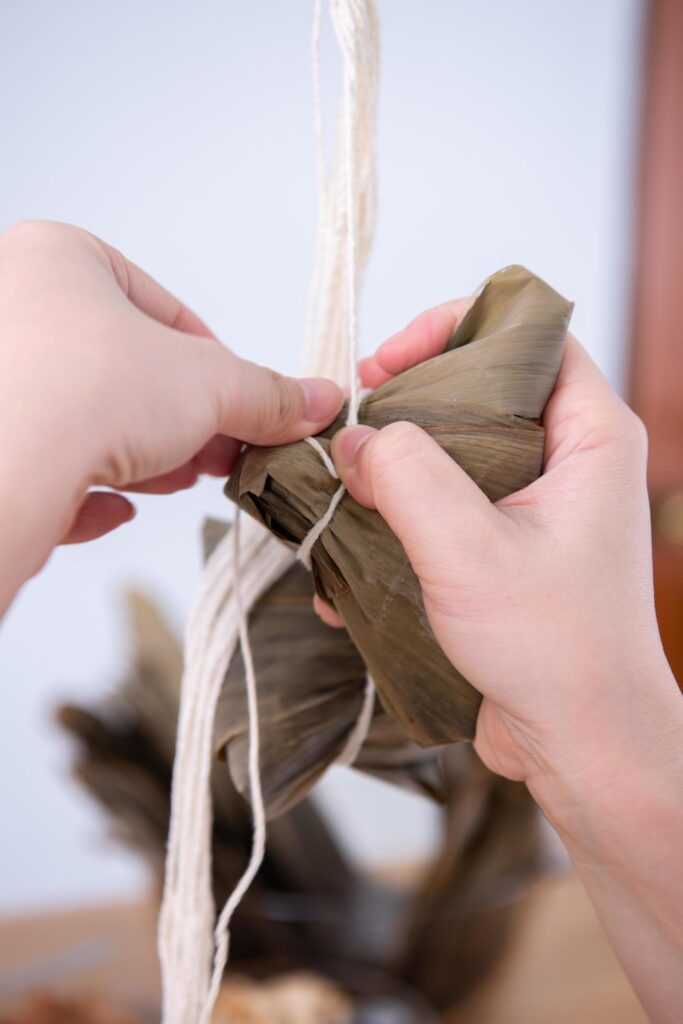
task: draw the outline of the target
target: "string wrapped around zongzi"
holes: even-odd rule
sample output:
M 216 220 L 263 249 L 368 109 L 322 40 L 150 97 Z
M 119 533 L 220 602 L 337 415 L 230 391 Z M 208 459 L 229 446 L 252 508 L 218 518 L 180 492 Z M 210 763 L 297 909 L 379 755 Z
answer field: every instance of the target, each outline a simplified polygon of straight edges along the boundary
M 345 630 L 330 629 L 313 610 L 311 576 L 298 562 L 256 604 L 249 619 L 255 671 L 258 682 L 257 695 L 261 742 L 260 775 L 267 816 L 272 819 L 302 799 L 329 766 L 336 761 L 359 717 L 366 683 L 366 671 L 362 659 Z M 437 747 L 425 750 L 410 741 L 377 701 L 369 732 L 353 767 L 440 800 L 443 791 Z M 248 798 L 248 719 L 242 655 L 238 649 L 230 663 L 216 711 L 215 743 L 217 750 L 225 754 L 235 787 Z
M 358 421 L 378 428 L 397 420 L 408 420 L 424 428 L 494 501 L 530 484 L 541 473 L 545 433 L 539 421 L 555 383 L 572 305 L 538 277 L 521 267 L 510 267 L 492 276 L 484 285 L 442 354 L 410 369 L 372 392 L 360 405 Z M 481 696 L 446 658 L 435 641 L 424 610 L 419 583 L 398 540 L 377 512 L 363 508 L 346 493 L 312 551 L 313 582 L 318 593 L 338 610 L 377 687 L 382 704 L 411 739 L 425 747 L 472 738 Z M 228 495 L 282 540 L 297 546 L 326 512 L 339 483 L 329 473 L 318 453 L 304 441 L 273 448 L 246 448 L 226 488 Z M 277 689 L 298 685 L 288 670 L 287 636 L 280 649 L 281 675 L 270 684 L 277 700 Z M 276 755 L 286 760 L 291 736 L 285 714 L 280 723 L 282 742 Z M 345 413 L 318 438 L 325 452 Z M 319 714 L 310 738 L 313 744 L 323 723 Z

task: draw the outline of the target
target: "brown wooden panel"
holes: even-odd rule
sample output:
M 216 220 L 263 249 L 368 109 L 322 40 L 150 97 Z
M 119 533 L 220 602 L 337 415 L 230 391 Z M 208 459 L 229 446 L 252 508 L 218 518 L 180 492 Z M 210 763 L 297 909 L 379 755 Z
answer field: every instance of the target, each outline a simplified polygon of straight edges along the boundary
M 676 677 L 683 683 L 683 0 L 650 0 L 643 114 L 639 224 L 631 386 L 632 403 L 648 428 L 650 443 L 649 482 L 653 511 L 656 597 L 658 615 L 665 647 Z
M 587 894 L 578 879 L 572 874 L 548 877 L 520 900 L 518 937 L 494 978 L 452 1016 L 452 1024 L 645 1024 L 648 1020 L 638 1003 L 599 924 Z M 98 994 L 139 1010 L 143 1021 L 158 1021 L 159 980 L 156 959 L 156 905 L 151 903 L 106 906 L 0 920 L 0 1012 L 26 990 L 34 987 L 66 994 Z M 413 871 L 391 873 L 393 878 L 412 878 Z

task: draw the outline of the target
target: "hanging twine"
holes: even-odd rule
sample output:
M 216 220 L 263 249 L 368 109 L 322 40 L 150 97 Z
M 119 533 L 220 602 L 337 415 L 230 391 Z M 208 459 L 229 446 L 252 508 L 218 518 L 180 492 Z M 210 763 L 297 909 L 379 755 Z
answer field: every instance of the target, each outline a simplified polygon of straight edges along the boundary
M 238 509 L 234 527 L 209 558 L 186 630 L 185 659 L 171 797 L 171 815 L 159 936 L 163 1003 L 162 1024 L 209 1024 L 229 955 L 229 926 L 233 914 L 258 871 L 265 853 L 266 823 L 259 771 L 259 740 L 257 686 L 248 631 L 248 613 L 258 600 L 294 563 L 295 555 L 251 519 L 241 523 Z M 348 424 L 355 424 L 361 395 L 357 379 L 357 302 L 360 279 L 365 268 L 374 230 L 376 182 L 374 145 L 379 62 L 378 25 L 373 0 L 331 0 L 332 21 L 343 58 L 343 93 L 331 167 L 326 172 L 320 77 L 321 0 L 316 0 L 313 35 L 314 100 L 318 188 L 318 228 L 308 309 L 303 374 L 328 376 L 349 387 Z M 215 712 L 223 681 L 239 641 L 242 650 L 248 706 L 249 780 L 254 825 L 253 844 L 248 866 L 215 923 L 211 870 L 212 815 L 210 783 Z M 374 709 L 375 689 L 368 677 L 360 715 L 337 761 L 352 765 L 366 737 Z M 340 484 L 322 521 L 314 526 L 299 550 L 299 559 L 310 565 L 310 552 L 345 492 Z M 333 464 L 316 439 L 309 439 L 330 473 L 336 478 Z
M 343 84 L 342 101 L 337 117 L 332 161 L 328 172 L 326 165 L 321 90 L 320 57 L 321 0 L 316 0 L 312 50 L 316 153 L 318 214 L 314 264 L 307 313 L 302 375 L 326 375 L 344 386 L 354 386 L 356 379 L 357 316 L 357 296 L 373 240 L 376 215 L 376 163 L 374 143 L 378 100 L 379 66 L 379 29 L 373 0 L 331 0 L 331 14 L 336 36 L 343 56 Z

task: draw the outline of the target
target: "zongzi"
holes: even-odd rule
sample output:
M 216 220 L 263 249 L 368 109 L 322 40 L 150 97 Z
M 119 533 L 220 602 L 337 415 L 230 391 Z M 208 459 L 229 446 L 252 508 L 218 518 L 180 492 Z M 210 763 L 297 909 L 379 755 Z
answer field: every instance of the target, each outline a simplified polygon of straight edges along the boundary
M 321 621 L 313 609 L 310 573 L 297 563 L 261 598 L 250 614 L 250 633 L 258 685 L 257 694 L 261 746 L 260 775 L 267 816 L 272 819 L 298 802 L 337 758 L 357 720 L 363 700 L 366 677 L 364 664 L 347 632 L 330 628 Z M 353 767 L 440 800 L 443 794 L 437 748 L 424 750 L 406 737 L 398 724 L 377 701 L 370 729 Z M 225 753 L 235 787 L 248 798 L 248 721 L 242 653 L 237 650 L 228 669 L 216 712 L 215 743 L 218 751 Z
M 263 979 L 287 971 L 312 970 L 341 988 L 398 996 L 409 986 L 438 1006 L 451 1005 L 491 968 L 506 945 L 513 919 L 511 902 L 542 868 L 542 842 L 533 801 L 521 785 L 492 775 L 483 767 L 469 745 L 422 751 L 439 778 L 443 827 L 439 848 L 416 890 L 364 879 L 361 871 L 347 860 L 312 800 L 304 800 L 269 824 L 265 864 L 233 923 L 231 961 L 239 970 Z M 60 721 L 78 742 L 77 771 L 80 780 L 104 807 L 115 832 L 147 857 L 161 877 L 168 824 L 174 732 L 180 685 L 180 645 L 154 607 L 138 594 L 129 599 L 134 647 L 134 668 L 118 690 L 89 709 L 71 705 L 61 709 Z M 215 762 L 212 789 L 214 829 L 212 858 L 216 901 L 222 904 L 247 860 L 253 835 L 249 807 L 235 790 L 223 763 Z M 407 741 L 396 724 L 384 714 L 398 759 Z M 368 936 L 381 937 L 380 946 L 368 945 Z M 408 776 L 412 769 L 405 760 L 399 774 Z
M 358 421 L 375 427 L 406 419 L 424 428 L 475 481 L 493 502 L 526 486 L 538 477 L 542 468 L 544 433 L 540 419 L 556 380 L 572 305 L 538 277 L 515 265 L 497 273 L 485 283 L 442 354 L 409 369 L 371 393 L 360 405 Z M 436 642 L 425 613 L 419 584 L 401 545 L 378 513 L 359 505 L 346 493 L 312 550 L 313 582 L 318 593 L 338 610 L 377 687 L 382 704 L 412 740 L 426 747 L 472 738 L 481 696 L 446 658 Z M 287 544 L 298 546 L 325 513 L 338 486 L 311 445 L 301 442 L 270 448 L 249 447 L 243 453 L 226 487 L 227 494 Z M 315 744 L 325 722 L 320 701 L 330 677 L 321 677 L 313 697 L 316 723 L 300 721 L 306 741 Z M 304 684 L 290 674 L 282 647 L 281 673 L 268 684 L 273 702 L 284 689 Z M 280 721 L 282 745 L 277 756 L 287 759 L 292 736 L 285 713 Z M 327 453 L 333 435 L 344 423 L 344 414 L 317 439 Z M 283 698 L 279 705 L 286 712 L 290 704 Z M 227 688 L 237 684 L 228 673 Z

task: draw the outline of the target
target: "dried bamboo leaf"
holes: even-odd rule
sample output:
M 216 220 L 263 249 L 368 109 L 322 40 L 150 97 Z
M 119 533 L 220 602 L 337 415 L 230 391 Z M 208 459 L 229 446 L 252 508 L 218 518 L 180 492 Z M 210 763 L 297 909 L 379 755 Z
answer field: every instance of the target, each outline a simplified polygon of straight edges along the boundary
M 80 744 L 74 774 L 107 811 L 116 837 L 143 853 L 162 874 L 170 810 L 170 793 L 180 680 L 180 651 L 178 641 L 156 609 L 139 594 L 128 594 L 130 632 L 132 640 L 132 670 L 117 692 L 90 709 L 65 704 L 58 711 L 59 722 Z M 267 856 L 259 880 L 241 914 L 237 956 L 254 948 L 274 955 L 279 948 L 288 947 L 295 963 L 306 962 L 308 953 L 296 957 L 297 938 L 286 928 L 265 920 L 252 910 L 265 892 L 309 891 L 343 896 L 352 883 L 352 871 L 312 803 L 304 801 L 269 827 Z M 213 851 L 214 889 L 218 905 L 227 898 L 244 869 L 251 850 L 253 824 L 250 808 L 234 787 L 222 762 L 215 765 L 212 778 L 214 822 Z
M 258 686 L 257 694 L 261 743 L 260 774 L 268 817 L 274 818 L 298 802 L 339 755 L 360 714 L 365 684 L 365 665 L 346 632 L 325 626 L 313 610 L 310 574 L 298 564 L 277 581 L 251 611 L 249 626 Z M 440 791 L 440 770 L 435 752 L 426 752 L 409 741 L 378 703 L 370 733 L 356 763 L 356 768 L 438 798 Z M 230 662 L 216 712 L 215 747 L 226 755 L 234 785 L 248 797 L 248 722 L 242 654 L 238 649 Z
M 410 420 L 425 428 L 494 501 L 531 483 L 542 470 L 544 432 L 538 422 L 556 379 L 572 305 L 523 267 L 511 267 L 490 277 L 456 331 L 445 353 L 409 370 L 376 390 L 361 404 L 358 421 L 379 427 L 396 420 Z M 399 542 L 376 512 L 360 507 L 347 493 L 313 550 L 313 578 L 318 593 L 338 609 L 377 686 L 385 709 L 396 718 L 407 735 L 421 745 L 430 746 L 472 738 L 481 696 L 448 661 L 435 641 L 424 610 L 419 584 Z M 269 449 L 249 447 L 242 455 L 225 491 L 283 541 L 297 546 L 325 512 L 339 483 L 329 476 L 315 450 L 302 442 Z M 343 422 L 343 416 L 318 438 L 327 451 L 333 434 Z
M 445 794 L 442 769 L 439 756 L 442 748 L 436 747 L 425 749 L 408 739 L 397 721 L 386 713 L 378 702 L 369 734 L 354 763 L 354 768 L 390 783 L 429 797 L 440 803 L 444 800 Z
M 447 793 L 442 844 L 429 871 L 415 894 L 403 938 L 403 948 L 394 968 L 402 979 L 427 995 L 436 1007 L 447 1009 L 463 998 L 492 968 L 508 945 L 516 920 L 517 900 L 544 868 L 544 846 L 538 809 L 525 786 L 488 772 L 469 746 L 451 746 L 442 755 Z
M 266 977 L 283 970 L 312 967 L 345 986 L 354 978 L 366 977 L 368 913 L 382 932 L 398 928 L 391 950 L 375 951 L 383 985 L 402 993 L 407 982 L 443 1006 L 449 1003 L 494 964 L 513 922 L 507 907 L 488 909 L 522 872 L 537 870 L 528 813 L 531 801 L 511 801 L 500 789 L 519 790 L 515 785 L 487 774 L 467 746 L 418 752 L 439 766 L 439 784 L 446 801 L 443 847 L 418 893 L 393 893 L 389 911 L 384 887 L 364 886 L 347 864 L 311 800 L 304 800 L 269 825 L 267 856 L 260 874 L 235 919 L 231 960 L 254 975 Z M 61 721 L 80 742 L 76 774 L 107 810 L 118 835 L 144 852 L 161 873 L 168 821 L 171 768 L 165 741 L 148 733 L 157 726 L 166 731 L 167 724 L 136 713 L 136 703 L 143 689 L 158 686 L 177 701 L 177 664 L 167 650 L 155 650 L 155 645 L 178 647 L 172 635 L 156 628 L 135 631 L 135 669 L 114 699 L 108 699 L 90 711 L 73 707 L 62 711 Z M 217 761 L 213 777 L 214 811 L 213 860 L 216 901 L 220 905 L 231 890 L 248 857 L 252 838 L 251 811 L 233 787 L 223 764 Z M 380 713 L 362 755 L 383 767 L 420 774 L 404 755 L 407 742 L 397 722 Z M 157 673 L 164 664 L 172 677 L 161 684 Z M 135 675 L 142 662 L 156 671 Z M 135 623 L 150 618 L 146 613 L 132 617 Z M 299 607 L 313 615 L 309 601 Z

